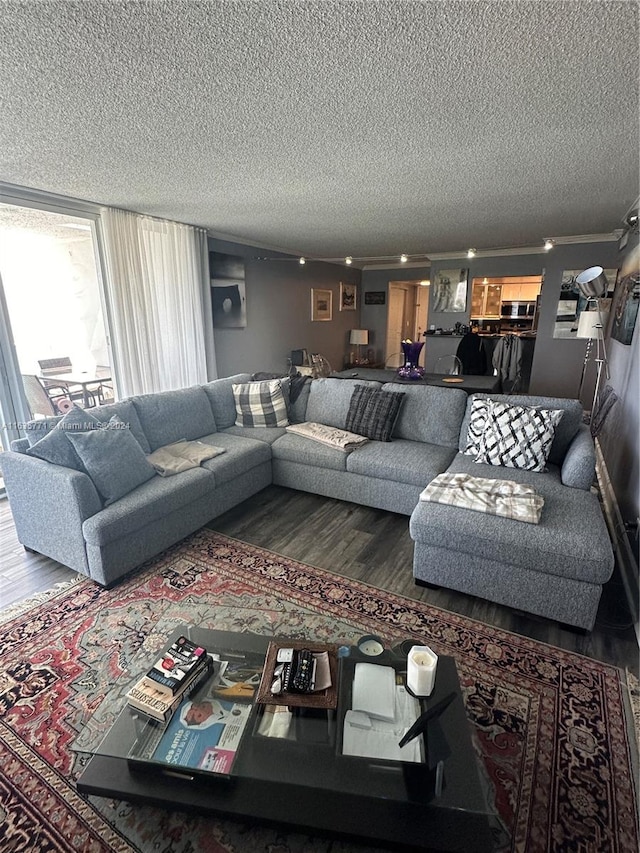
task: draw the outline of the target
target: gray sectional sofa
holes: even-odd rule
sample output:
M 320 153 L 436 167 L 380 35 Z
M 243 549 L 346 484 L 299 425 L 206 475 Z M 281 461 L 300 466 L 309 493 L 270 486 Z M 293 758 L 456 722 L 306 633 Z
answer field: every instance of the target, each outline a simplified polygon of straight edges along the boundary
M 290 423 L 315 422 L 344 430 L 354 386 L 364 385 L 405 394 L 391 442 L 371 441 L 348 453 L 276 427 L 237 426 L 232 384 L 251 381 L 247 373 L 182 390 L 143 395 L 90 410 L 87 414 L 104 423 L 120 418 L 144 455 L 181 439 L 196 440 L 225 450 L 199 467 L 166 478 L 151 473 L 126 495 L 106 501 L 82 466 L 70 467 L 32 456 L 35 443 L 56 428 L 57 418 L 33 421 L 25 438 L 15 443 L 0 459 L 19 541 L 108 587 L 149 558 L 272 483 L 408 515 L 415 544 L 415 580 L 446 586 L 588 629 L 592 628 L 602 587 L 613 569 L 613 554 L 597 497 L 589 491 L 594 475 L 594 447 L 577 401 L 518 397 L 529 405 L 564 409 L 546 472 L 535 473 L 474 463 L 464 451 L 472 397 L 459 389 L 329 378 L 309 381 L 288 408 Z M 447 471 L 468 471 L 474 475 L 532 483 L 546 502 L 538 525 L 418 500 L 421 492 L 437 474 Z M 118 468 L 117 452 L 110 464 Z

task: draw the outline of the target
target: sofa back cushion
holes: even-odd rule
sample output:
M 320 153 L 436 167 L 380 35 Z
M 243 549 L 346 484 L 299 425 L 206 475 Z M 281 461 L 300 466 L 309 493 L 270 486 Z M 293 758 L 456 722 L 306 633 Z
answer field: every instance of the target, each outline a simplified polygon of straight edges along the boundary
M 311 382 L 305 420 L 309 422 L 319 423 L 341 429 L 346 429 L 346 422 L 352 395 L 356 385 L 362 385 L 380 388 L 381 384 L 377 382 L 369 382 L 361 380 L 329 378 L 318 378 Z
M 555 435 L 548 458 L 549 462 L 556 465 L 561 465 L 568 449 L 582 423 L 583 411 L 580 401 L 569 399 L 539 396 L 519 395 L 493 395 L 478 393 L 469 396 L 459 438 L 459 448 L 461 452 L 465 451 L 469 442 L 469 427 L 474 400 L 481 400 L 492 399 L 497 402 L 512 405 L 554 410 L 562 409 L 564 413 L 555 431 Z
M 137 396 L 132 399 L 151 451 L 181 439 L 192 440 L 214 432 L 216 427 L 208 397 L 201 385 L 188 388 Z
M 454 448 L 458 446 L 461 425 L 465 412 L 467 400 L 467 393 L 457 388 L 445 388 L 423 384 L 415 385 L 408 383 L 388 383 L 383 386 L 383 390 L 401 392 L 405 395 L 395 427 L 393 437 L 430 443 L 445 447 Z
M 242 373 L 230 377 L 214 380 L 202 386 L 207 397 L 212 411 L 216 430 L 223 430 L 234 426 L 236 419 L 236 409 L 232 385 L 246 383 L 251 381 L 251 373 Z

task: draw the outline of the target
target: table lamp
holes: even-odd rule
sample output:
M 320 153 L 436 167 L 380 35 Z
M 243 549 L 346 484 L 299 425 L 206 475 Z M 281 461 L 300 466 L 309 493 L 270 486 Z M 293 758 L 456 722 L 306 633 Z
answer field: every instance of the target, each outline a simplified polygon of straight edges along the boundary
M 350 345 L 356 346 L 356 356 L 355 363 L 363 363 L 360 347 L 368 345 L 368 330 L 356 329 L 352 329 L 350 332 Z

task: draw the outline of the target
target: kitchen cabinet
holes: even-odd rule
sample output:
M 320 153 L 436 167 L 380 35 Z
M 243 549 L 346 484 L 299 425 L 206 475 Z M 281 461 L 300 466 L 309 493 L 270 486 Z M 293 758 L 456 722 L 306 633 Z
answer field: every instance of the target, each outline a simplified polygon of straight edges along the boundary
M 539 284 L 524 283 L 522 284 L 502 284 L 502 301 L 522 301 L 531 302 L 535 301 L 541 289 Z
M 503 286 L 499 285 L 486 284 L 474 284 L 472 288 L 471 309 L 470 319 L 499 319 L 501 315 L 501 306 Z

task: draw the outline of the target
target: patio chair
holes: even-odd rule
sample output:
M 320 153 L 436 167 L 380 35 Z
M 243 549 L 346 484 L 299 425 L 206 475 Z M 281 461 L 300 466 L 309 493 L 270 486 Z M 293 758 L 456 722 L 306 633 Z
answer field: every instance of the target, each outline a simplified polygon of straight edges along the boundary
M 55 416 L 60 414 L 67 410 L 71 404 L 70 398 L 65 394 L 61 394 L 54 396 L 50 396 L 48 391 L 36 375 L 26 375 L 22 374 L 22 380 L 26 398 L 31 413 L 34 418 L 38 416 L 47 417 Z

